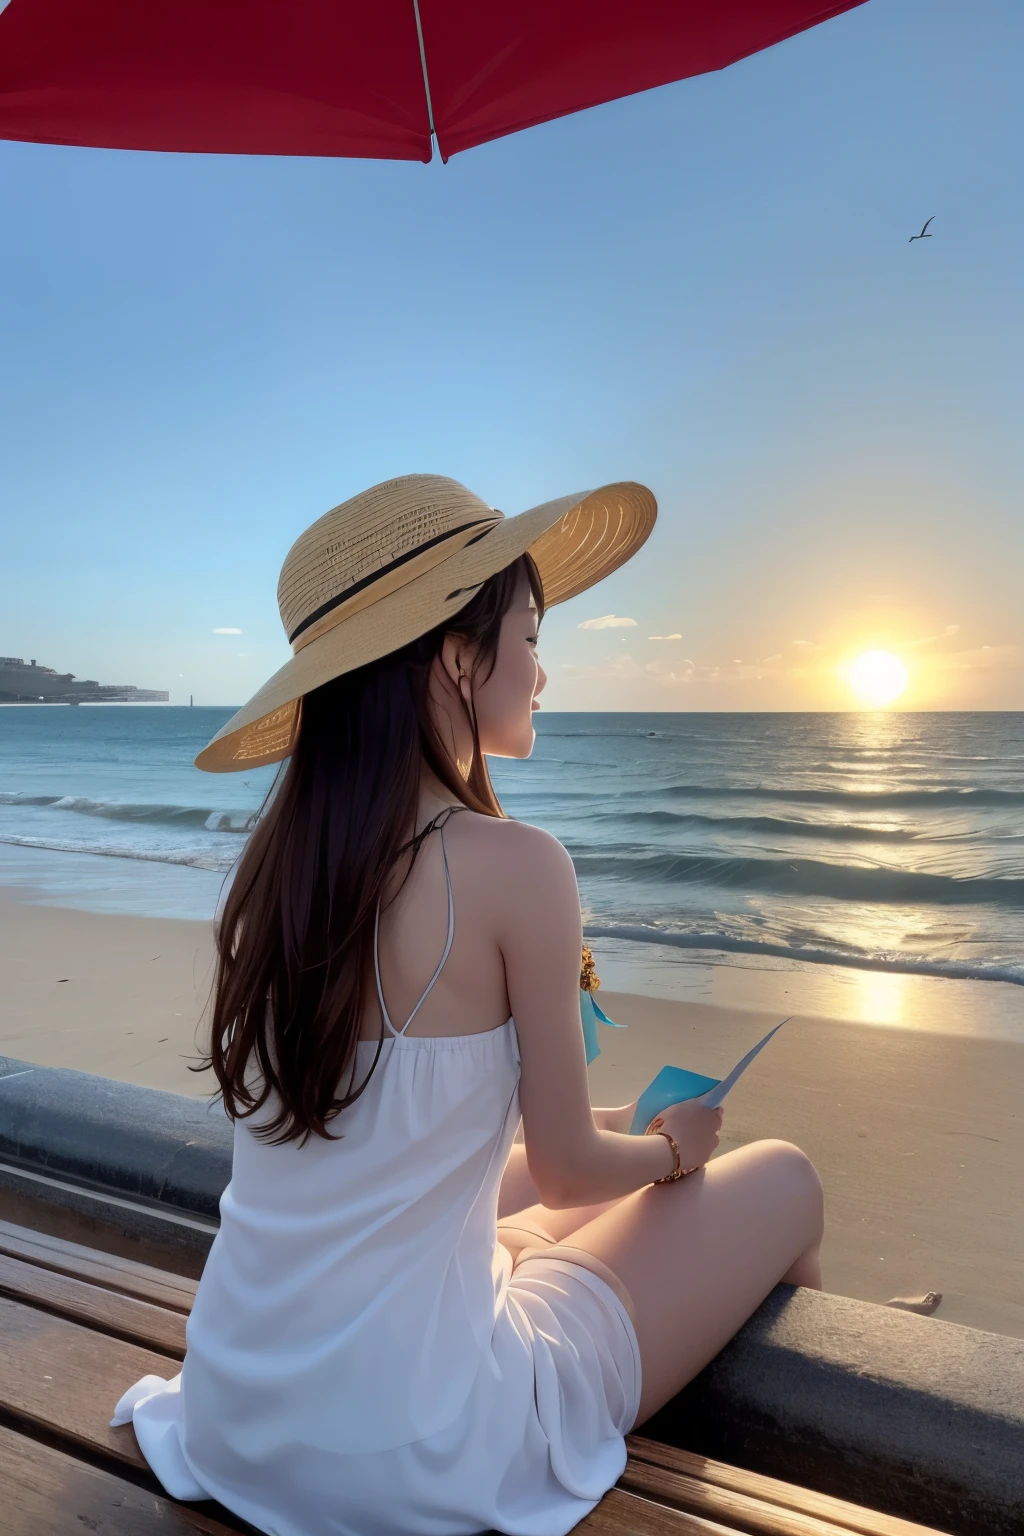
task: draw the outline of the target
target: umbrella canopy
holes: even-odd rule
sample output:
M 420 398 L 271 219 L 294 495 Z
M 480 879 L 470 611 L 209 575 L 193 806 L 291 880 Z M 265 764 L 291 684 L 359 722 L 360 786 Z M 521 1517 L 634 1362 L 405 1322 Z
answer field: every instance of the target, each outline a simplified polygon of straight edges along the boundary
M 852 8 L 864 0 L 529 0 L 0 0 L 0 138 L 127 149 L 430 160 L 432 132 L 443 158 L 502 135 L 615 98 L 722 67 Z

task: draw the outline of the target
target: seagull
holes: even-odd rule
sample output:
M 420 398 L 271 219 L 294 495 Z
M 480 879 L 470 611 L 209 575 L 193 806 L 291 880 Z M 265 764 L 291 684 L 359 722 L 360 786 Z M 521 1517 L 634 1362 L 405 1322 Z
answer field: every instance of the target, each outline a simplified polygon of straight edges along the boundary
M 931 236 L 925 232 L 928 230 L 928 226 L 933 220 L 935 216 L 931 216 L 925 223 L 920 234 L 910 237 L 910 241 L 907 243 L 911 243 L 915 240 L 923 238 L 931 238 Z

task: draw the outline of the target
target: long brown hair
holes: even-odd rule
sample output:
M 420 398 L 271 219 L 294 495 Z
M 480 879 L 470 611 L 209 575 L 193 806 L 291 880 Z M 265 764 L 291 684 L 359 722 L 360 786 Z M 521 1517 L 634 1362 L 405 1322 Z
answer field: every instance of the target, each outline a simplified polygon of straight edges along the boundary
M 363 1082 L 354 1084 L 355 1054 L 366 1003 L 376 907 L 397 859 L 411 852 L 411 866 L 423 835 L 414 837 L 422 770 L 427 765 L 457 801 L 482 814 L 503 816 L 480 749 L 475 710 L 460 698 L 473 732 L 474 754 L 468 777 L 464 779 L 436 728 L 428 701 L 430 672 L 448 633 L 463 638 L 475 651 L 470 691 L 493 670 L 501 624 L 525 578 L 541 615 L 543 590 L 533 559 L 526 555 L 488 580 L 460 614 L 411 643 L 304 696 L 297 742 L 258 816 L 227 896 L 217 934 L 218 959 L 207 1066 L 213 1066 L 229 1117 L 246 1120 L 272 1102 L 256 1133 L 274 1143 L 333 1137 L 328 1125 L 365 1090 L 380 1055 L 384 1034 Z

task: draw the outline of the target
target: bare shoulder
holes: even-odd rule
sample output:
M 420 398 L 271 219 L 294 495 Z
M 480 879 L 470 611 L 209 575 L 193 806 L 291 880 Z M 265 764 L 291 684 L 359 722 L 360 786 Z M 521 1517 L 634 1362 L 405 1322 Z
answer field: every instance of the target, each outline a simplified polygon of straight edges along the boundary
M 556 876 L 569 874 L 575 879 L 571 858 L 562 844 L 547 831 L 524 822 L 469 812 L 458 817 L 460 839 L 464 853 L 473 859 L 477 859 L 493 873 L 499 872 L 512 878 L 527 877 L 535 880 L 538 875 Z
M 574 868 L 569 853 L 553 835 L 527 823 L 468 812 L 453 819 L 453 831 L 458 823 L 457 839 L 451 839 L 453 849 L 469 885 L 476 889 L 492 910 L 521 907 L 524 900 L 533 904 L 567 901 L 578 911 L 578 893 Z

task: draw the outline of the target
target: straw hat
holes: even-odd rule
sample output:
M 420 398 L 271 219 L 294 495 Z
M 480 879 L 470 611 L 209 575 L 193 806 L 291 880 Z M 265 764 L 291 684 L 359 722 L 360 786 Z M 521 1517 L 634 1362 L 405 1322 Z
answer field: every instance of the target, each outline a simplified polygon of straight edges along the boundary
M 302 695 L 333 679 L 398 649 L 459 613 L 486 580 L 528 551 L 538 565 L 547 607 L 577 595 L 626 562 L 646 540 L 657 516 L 654 494 L 639 484 L 624 482 L 547 503 L 507 518 L 454 480 L 434 475 L 408 475 L 368 489 L 326 513 L 299 537 L 285 559 L 278 587 L 279 609 L 294 655 L 222 728 L 196 759 L 196 767 L 213 772 L 240 771 L 281 760 L 291 752 Z

